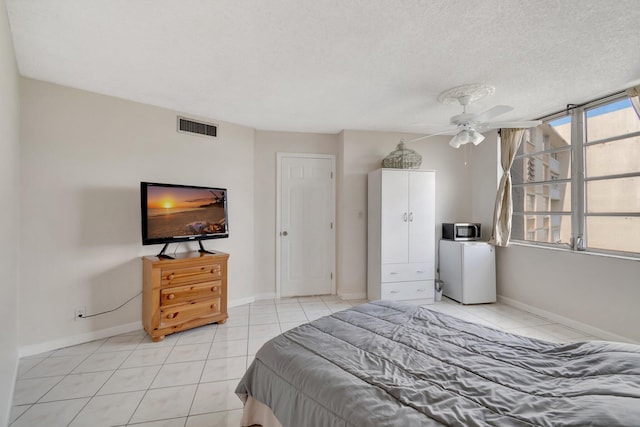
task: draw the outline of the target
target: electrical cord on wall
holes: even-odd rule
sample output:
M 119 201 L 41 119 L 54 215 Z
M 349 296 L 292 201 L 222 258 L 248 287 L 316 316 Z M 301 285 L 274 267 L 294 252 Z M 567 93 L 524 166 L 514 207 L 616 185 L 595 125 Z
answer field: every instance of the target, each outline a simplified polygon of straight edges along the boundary
M 138 296 L 142 294 L 142 290 L 140 292 L 129 299 L 119 306 L 113 309 L 93 314 L 90 315 L 78 316 L 78 318 L 83 318 L 81 319 L 93 317 L 109 313 L 117 310 L 121 308 L 128 303 L 134 299 Z

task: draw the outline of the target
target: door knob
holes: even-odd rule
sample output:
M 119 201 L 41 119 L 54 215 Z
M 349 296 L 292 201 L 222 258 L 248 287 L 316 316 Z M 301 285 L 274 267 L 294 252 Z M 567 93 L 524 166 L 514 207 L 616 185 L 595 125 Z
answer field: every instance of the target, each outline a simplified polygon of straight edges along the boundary
M 287 236 L 288 234 L 288 232 L 287 231 L 283 231 L 282 233 L 281 231 L 281 236 Z

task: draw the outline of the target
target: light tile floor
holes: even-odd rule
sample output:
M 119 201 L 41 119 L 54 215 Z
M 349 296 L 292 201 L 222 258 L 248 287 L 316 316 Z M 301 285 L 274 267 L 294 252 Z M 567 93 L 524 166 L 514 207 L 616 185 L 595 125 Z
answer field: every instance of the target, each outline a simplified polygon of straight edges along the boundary
M 10 423 L 10 427 L 105 426 L 191 427 L 210 426 L 239 426 L 242 404 L 234 393 L 235 387 L 259 348 L 272 337 L 301 324 L 367 301 L 343 301 L 335 297 L 324 296 L 261 301 L 229 309 L 230 318 L 225 325 L 209 325 L 167 336 L 162 342 L 153 343 L 142 330 L 20 359 Z M 500 303 L 468 306 L 444 298 L 429 308 L 468 320 L 529 337 L 558 342 L 590 340 L 598 338 L 518 309 Z

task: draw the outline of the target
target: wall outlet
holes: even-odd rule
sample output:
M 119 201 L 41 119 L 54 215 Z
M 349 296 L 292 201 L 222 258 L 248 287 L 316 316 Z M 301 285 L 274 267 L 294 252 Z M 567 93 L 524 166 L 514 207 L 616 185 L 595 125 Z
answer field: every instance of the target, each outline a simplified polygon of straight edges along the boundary
M 78 320 L 84 318 L 86 313 L 85 311 L 85 307 L 76 307 L 74 313 L 74 320 Z

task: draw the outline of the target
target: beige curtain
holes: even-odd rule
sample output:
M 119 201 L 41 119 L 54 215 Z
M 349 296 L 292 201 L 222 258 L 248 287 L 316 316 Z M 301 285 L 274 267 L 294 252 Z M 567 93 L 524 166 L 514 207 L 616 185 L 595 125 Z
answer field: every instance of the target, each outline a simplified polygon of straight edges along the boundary
M 513 208 L 511 190 L 512 184 L 510 170 L 526 129 L 508 129 L 500 129 L 501 166 L 503 173 L 498 190 L 495 203 L 492 234 L 490 239 L 490 243 L 497 246 L 508 246 L 511 230 Z
M 640 120 L 640 86 L 637 86 L 627 89 L 627 94 L 638 117 Z

